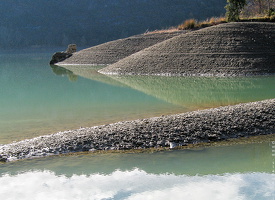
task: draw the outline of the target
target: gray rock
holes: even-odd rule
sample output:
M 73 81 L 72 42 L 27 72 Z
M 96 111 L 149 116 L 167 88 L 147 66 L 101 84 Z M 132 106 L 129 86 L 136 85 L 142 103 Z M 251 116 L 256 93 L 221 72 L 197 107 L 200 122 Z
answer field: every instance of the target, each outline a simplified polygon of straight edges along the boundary
M 170 142 L 169 146 L 170 144 L 170 149 L 172 149 L 178 146 L 178 144 L 174 142 Z
M 64 51 L 68 54 L 72 54 L 76 52 L 77 50 L 77 45 L 75 44 L 69 44 L 66 51 Z
M 67 50 L 64 52 L 58 52 L 54 53 L 50 62 L 51 66 L 52 65 L 65 60 L 73 55 L 73 53 L 75 53 L 77 49 L 76 44 L 69 44 Z
M 69 54 L 65 52 L 57 52 L 55 53 L 54 53 L 50 62 L 51 66 L 53 64 L 55 64 L 59 62 L 63 61 L 73 55 L 71 54 Z
M 0 155 L 0 162 L 6 162 L 8 158 L 8 156 L 4 155 Z

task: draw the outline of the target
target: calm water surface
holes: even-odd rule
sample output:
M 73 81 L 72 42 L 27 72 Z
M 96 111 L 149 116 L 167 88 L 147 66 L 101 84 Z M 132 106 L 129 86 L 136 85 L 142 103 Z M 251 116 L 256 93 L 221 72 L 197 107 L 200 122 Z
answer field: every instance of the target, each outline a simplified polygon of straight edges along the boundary
M 219 106 L 266 99 L 275 97 L 275 77 L 217 78 L 131 76 L 118 77 L 101 75 L 95 71 L 100 67 L 82 66 L 50 67 L 48 63 L 52 53 L 43 53 L 39 54 L 1 54 L 0 75 L 0 144 L 69 129 L 102 124 L 125 120 L 176 113 Z M 274 173 L 274 157 L 271 152 L 275 147 L 275 138 L 263 143 L 248 144 L 175 151 L 135 154 L 94 154 L 44 158 L 14 162 L 0 165 L 0 199 L 109 199 L 242 199 L 274 199 L 275 178 Z
M 50 54 L 2 54 L 0 68 L 0 144 L 3 144 L 40 135 L 54 133 L 59 131 L 120 121 L 177 113 L 200 109 L 266 99 L 275 97 L 275 77 L 231 78 L 160 77 L 142 76 L 109 77 L 96 72 L 97 67 L 86 66 L 82 67 L 72 66 L 66 66 L 67 69 L 59 67 L 52 67 L 48 65 Z
M 93 80 L 70 74 L 66 74 L 66 70 L 52 68 L 48 65 L 50 54 L 40 54 L 36 55 L 32 54 L 8 54 L 1 55 L 0 74 L 0 82 L 1 86 L 0 91 L 0 144 L 8 143 L 13 141 L 70 129 L 103 124 L 120 121 L 160 115 L 164 113 L 185 112 L 186 108 L 168 103 L 164 101 L 125 86 L 104 83 L 97 80 Z
M 251 144 L 204 148 L 188 150 L 168 151 L 151 153 L 133 154 L 94 154 L 57 157 L 19 161 L 0 165 L 0 194 L 1 200 L 8 196 L 12 199 L 133 199 L 181 199 L 248 199 L 272 199 L 274 195 L 275 176 L 273 172 L 274 168 L 274 158 L 272 155 L 272 142 L 266 142 L 258 144 Z

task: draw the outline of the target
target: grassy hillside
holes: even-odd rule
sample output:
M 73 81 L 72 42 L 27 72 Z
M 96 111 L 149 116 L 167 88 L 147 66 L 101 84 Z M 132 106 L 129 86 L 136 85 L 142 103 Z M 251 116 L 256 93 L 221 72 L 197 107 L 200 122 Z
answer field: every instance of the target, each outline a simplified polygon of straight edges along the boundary
M 65 46 L 69 43 L 75 43 L 81 46 L 91 46 L 115 39 L 122 38 L 152 30 L 165 28 L 178 25 L 188 18 L 192 18 L 200 20 L 214 16 L 219 16 L 224 15 L 226 0 L 192 0 L 127 0 L 64 0 L 9 0 L 0 2 L 0 48 L 17 48 L 35 46 Z

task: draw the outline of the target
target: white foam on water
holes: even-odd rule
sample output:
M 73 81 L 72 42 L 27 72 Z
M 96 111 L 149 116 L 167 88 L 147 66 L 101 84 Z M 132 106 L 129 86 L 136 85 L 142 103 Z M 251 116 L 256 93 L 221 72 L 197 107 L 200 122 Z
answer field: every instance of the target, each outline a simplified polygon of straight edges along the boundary
M 11 200 L 19 199 L 22 200 L 43 200 L 47 199 L 56 200 L 75 200 L 79 199 L 84 200 L 117 200 L 121 199 L 130 200 L 161 200 L 178 199 L 199 200 L 204 199 L 219 200 L 274 199 L 274 193 L 275 174 L 261 173 L 230 174 L 198 176 L 192 176 L 168 174 L 151 174 L 139 169 L 134 169 L 131 171 L 123 171 L 117 170 L 110 174 L 74 175 L 70 177 L 63 175 L 57 175 L 53 172 L 49 171 L 42 171 L 26 172 L 15 175 L 4 175 L 0 177 L 0 199 Z

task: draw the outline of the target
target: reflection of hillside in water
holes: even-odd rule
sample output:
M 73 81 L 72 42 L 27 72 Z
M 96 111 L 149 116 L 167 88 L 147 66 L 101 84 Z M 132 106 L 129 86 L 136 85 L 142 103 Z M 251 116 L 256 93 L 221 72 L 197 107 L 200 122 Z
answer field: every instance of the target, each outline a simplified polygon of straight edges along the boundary
M 174 104 L 189 107 L 212 107 L 233 104 L 244 102 L 256 101 L 275 97 L 275 92 L 274 88 L 275 82 L 275 77 L 236 77 L 232 78 L 214 77 L 170 77 L 148 76 L 109 76 L 116 80 L 137 90 Z
M 54 65 L 50 65 L 52 69 L 52 70 L 56 75 L 61 76 L 68 76 L 68 79 L 73 82 L 76 81 L 77 81 L 78 77 L 77 75 L 76 75 L 71 71 L 62 67 L 61 67 Z
M 85 78 L 97 81 L 111 85 L 118 86 L 125 86 L 125 85 L 118 81 L 114 79 L 100 73 L 98 73 L 98 70 L 105 66 L 100 66 L 82 65 L 65 65 L 63 66 L 54 66 L 58 69 L 63 69 L 63 71 L 71 73 L 72 73 L 76 76 L 80 76 Z M 69 74 L 67 73 L 66 74 L 69 76 Z
M 275 92 L 274 88 L 275 82 L 275 76 L 247 77 L 173 77 L 151 76 L 107 76 L 97 72 L 104 66 L 67 65 L 67 66 L 58 67 L 52 69 L 57 74 L 64 74 L 68 75 L 69 79 L 77 80 L 77 76 L 82 76 L 82 77 L 97 81 L 116 86 L 130 87 L 137 90 L 165 101 L 173 104 L 191 108 L 204 108 L 220 106 L 267 99 L 275 97 Z

